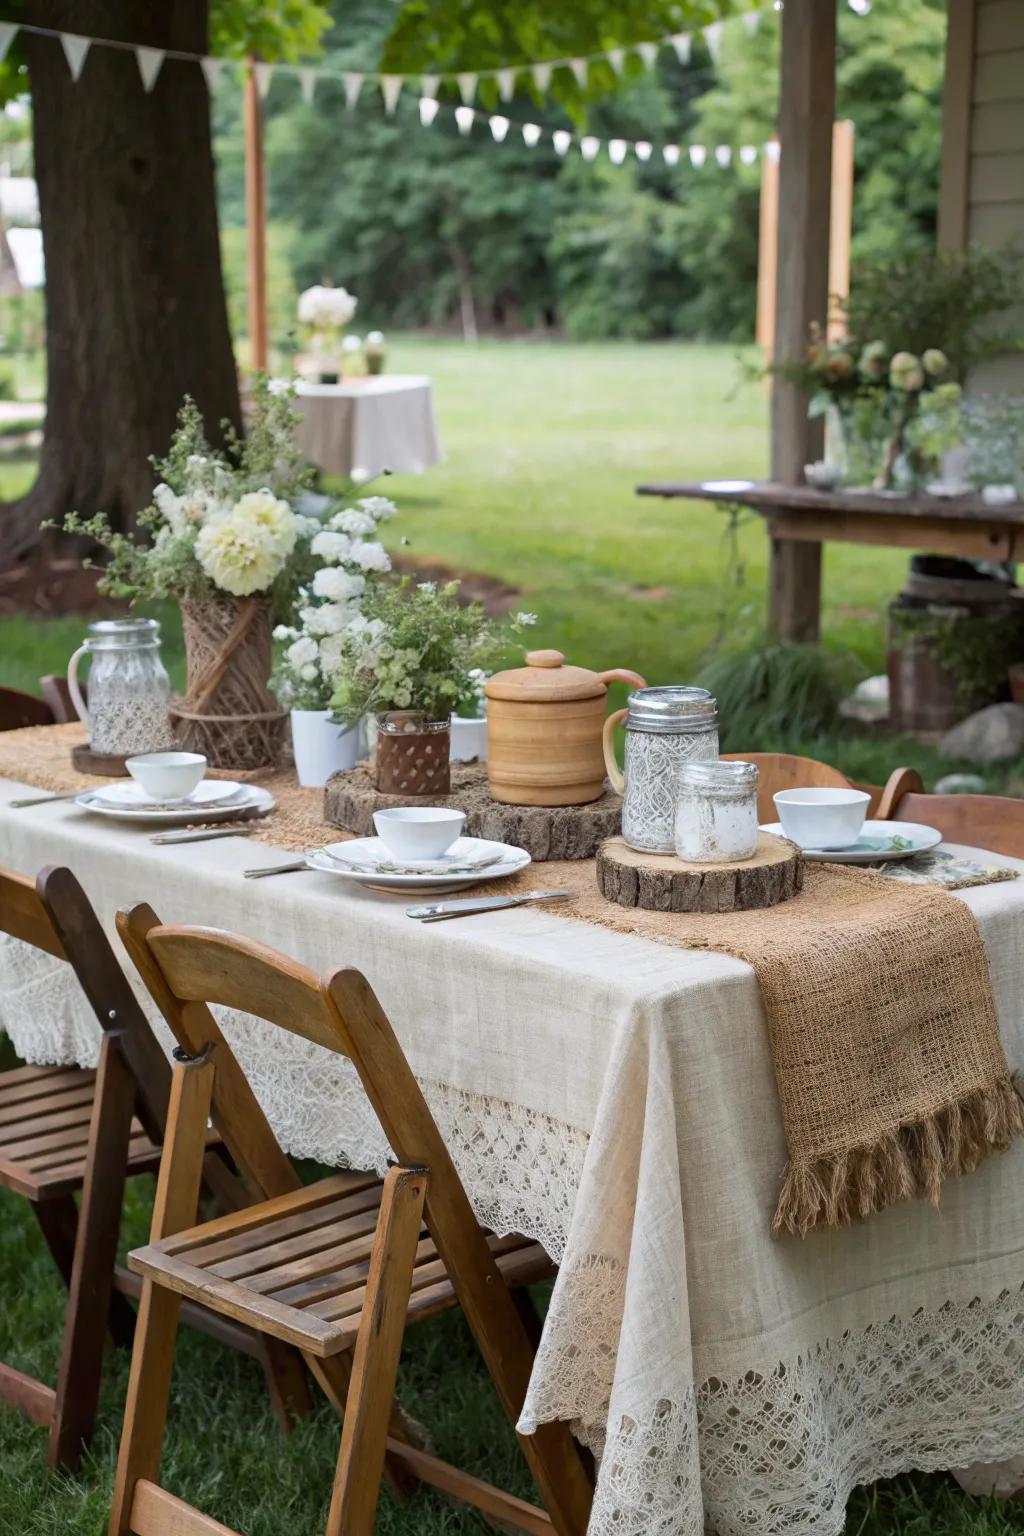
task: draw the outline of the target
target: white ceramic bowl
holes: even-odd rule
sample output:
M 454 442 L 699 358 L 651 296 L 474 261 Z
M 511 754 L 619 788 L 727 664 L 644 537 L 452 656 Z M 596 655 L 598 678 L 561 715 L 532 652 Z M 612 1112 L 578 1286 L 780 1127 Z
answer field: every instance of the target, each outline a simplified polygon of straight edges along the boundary
M 203 779 L 207 766 L 207 759 L 204 755 L 184 752 L 166 751 L 135 756 L 126 760 L 126 768 L 147 795 L 155 801 L 169 801 L 187 798 Z
M 396 858 L 408 860 L 429 860 L 441 857 L 461 834 L 465 823 L 465 813 L 457 810 L 437 807 L 406 806 L 374 812 L 373 818 L 375 829 L 388 851 Z
M 773 799 L 786 836 L 803 849 L 833 850 L 849 846 L 856 842 L 863 828 L 870 797 L 866 792 L 853 789 L 831 788 L 797 788 L 776 793 Z

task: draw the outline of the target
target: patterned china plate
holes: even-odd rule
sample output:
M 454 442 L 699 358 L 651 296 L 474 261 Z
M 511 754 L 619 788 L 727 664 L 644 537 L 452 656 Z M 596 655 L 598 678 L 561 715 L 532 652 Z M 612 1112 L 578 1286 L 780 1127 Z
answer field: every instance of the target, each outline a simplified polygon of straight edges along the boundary
M 942 833 L 936 829 L 920 824 L 879 820 L 869 820 L 864 823 L 863 831 L 855 843 L 847 847 L 831 850 L 802 848 L 803 855 L 807 860 L 844 864 L 867 864 L 906 859 L 933 849 L 942 841 Z M 783 837 L 787 837 L 780 822 L 761 825 L 761 831 Z
M 92 789 L 76 797 L 74 804 L 93 814 L 144 825 L 167 825 L 228 820 L 236 817 L 267 814 L 277 806 L 274 798 L 266 789 L 253 785 L 235 786 L 242 792 L 228 800 L 224 799 L 205 803 L 192 798 L 169 809 L 137 809 L 105 803 Z
M 531 863 L 530 855 L 523 849 L 510 845 L 471 838 L 459 838 L 446 855 L 438 860 L 401 863 L 395 861 L 382 868 L 374 868 L 390 859 L 379 838 L 373 837 L 333 844 L 306 852 L 306 862 L 313 869 L 359 883 L 367 888 L 403 893 L 409 891 L 455 891 L 489 880 L 506 878 L 523 870 Z M 442 872 L 447 864 L 451 872 Z
M 204 808 L 225 801 L 244 797 L 245 786 L 236 781 L 204 779 L 189 795 L 161 802 L 155 800 L 145 792 L 142 786 L 133 779 L 129 779 L 98 787 L 87 792 L 93 800 L 104 807 L 135 812 L 146 810 L 155 811 L 174 811 L 196 807 Z

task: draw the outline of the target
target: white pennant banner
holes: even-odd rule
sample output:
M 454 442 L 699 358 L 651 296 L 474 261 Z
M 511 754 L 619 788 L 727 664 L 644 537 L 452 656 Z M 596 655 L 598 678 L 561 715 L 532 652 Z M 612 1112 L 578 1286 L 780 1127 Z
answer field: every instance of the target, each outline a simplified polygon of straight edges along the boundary
M 508 133 L 510 125 L 510 120 L 506 117 L 502 115 L 494 115 L 489 118 L 489 122 L 492 135 L 495 141 L 500 143 L 504 141 Z
M 420 79 L 421 93 L 423 97 L 434 100 L 437 96 L 439 84 L 439 77 L 431 75 L 422 75 Z
M 308 105 L 312 105 L 314 100 L 318 75 L 317 69 L 311 68 L 302 68 L 300 72 L 300 84 L 303 101 Z
M 605 56 L 608 62 L 616 74 L 621 75 L 623 71 L 625 62 L 625 48 L 618 47 L 608 50 Z
M 403 83 L 403 77 L 399 75 L 382 75 L 379 82 L 386 113 L 389 117 L 395 112 L 401 92 Z
M 90 46 L 91 39 L 73 34 L 61 33 L 60 39 L 73 81 L 77 82 L 80 77 Z
M 456 76 L 458 87 L 463 104 L 470 107 L 475 100 L 479 75 L 475 72 L 461 72 Z
M 671 42 L 679 63 L 684 66 L 690 62 L 692 47 L 690 34 L 683 33 L 672 37 Z
M 653 145 L 647 141 L 637 141 L 634 146 L 634 151 L 637 159 L 643 162 L 648 161 L 651 157 L 653 149 Z
M 758 157 L 758 151 L 756 145 L 744 145 L 740 147 L 739 155 L 741 162 L 745 165 L 751 165 L 755 163 Z
M 586 87 L 588 76 L 588 61 L 584 58 L 577 58 L 569 60 L 569 66 L 577 82 L 581 89 Z
M 765 144 L 765 153 L 768 159 L 773 163 L 778 164 L 781 156 L 781 146 L 778 140 L 772 140 Z
M 225 61 L 221 59 L 210 57 L 205 57 L 200 60 L 200 65 L 210 93 L 214 92 L 223 72 Z
M 647 68 L 652 68 L 657 60 L 660 45 L 656 42 L 644 42 L 637 45 L 635 50 Z
M 530 70 L 534 81 L 538 89 L 543 92 L 549 88 L 553 69 L 553 65 L 549 62 L 542 62 L 530 65 Z
M 506 103 L 512 101 L 515 93 L 517 70 L 510 67 L 497 70 L 496 75 L 500 98 Z
M 538 143 L 542 135 L 542 130 L 541 126 L 534 123 L 524 123 L 522 127 L 522 136 L 527 147 L 535 147 Z
M 580 139 L 580 148 L 583 158 L 589 162 L 595 159 L 600 149 L 601 142 L 597 137 L 586 135 Z
M 703 29 L 703 34 L 708 50 L 713 62 L 718 63 L 720 58 L 723 27 L 723 23 L 719 21 L 710 24 Z
M 358 101 L 364 78 L 363 74 L 353 73 L 345 73 L 344 78 L 344 88 L 347 108 L 353 109 Z
M 608 149 L 609 157 L 613 164 L 620 165 L 624 163 L 628 149 L 627 141 L 620 139 L 611 139 L 608 144 Z
M 5 58 L 18 29 L 16 24 L 12 23 L 0 23 L 0 64 Z
M 668 144 L 663 147 L 662 153 L 665 163 L 671 166 L 675 166 L 679 163 L 680 155 L 680 146 L 673 144 Z
M 742 18 L 742 22 L 748 36 L 752 36 L 758 31 L 761 14 L 758 10 L 743 14 Z
M 467 136 L 470 132 L 476 115 L 472 107 L 464 104 L 455 108 L 455 117 L 460 133 Z
M 715 157 L 717 164 L 724 169 L 730 165 L 732 158 L 732 150 L 730 146 L 726 145 L 720 145 L 715 148 Z
M 429 127 L 434 122 L 439 110 L 439 104 L 436 98 L 424 96 L 420 98 L 418 105 L 421 124 L 425 127 Z
M 135 54 L 144 88 L 147 93 L 152 90 L 158 76 L 165 57 L 163 50 L 138 45 L 135 49 Z
M 258 94 L 261 100 L 265 100 L 272 80 L 273 66 L 265 61 L 257 61 L 252 66 Z
M 563 156 L 567 151 L 572 141 L 572 135 L 569 131 L 562 129 L 557 129 L 552 134 L 552 140 L 556 153 Z
M 699 169 L 705 164 L 707 156 L 707 150 L 705 146 L 696 144 L 690 146 L 688 151 L 691 164 L 693 167 Z

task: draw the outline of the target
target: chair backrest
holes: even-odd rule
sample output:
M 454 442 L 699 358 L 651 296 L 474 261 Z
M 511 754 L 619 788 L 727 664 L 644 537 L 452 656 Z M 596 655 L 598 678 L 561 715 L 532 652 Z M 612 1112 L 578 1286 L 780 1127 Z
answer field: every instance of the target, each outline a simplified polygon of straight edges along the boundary
M 40 677 L 40 685 L 43 699 L 50 709 L 55 723 L 61 724 L 76 722 L 79 718 L 72 700 L 66 676 L 53 674 Z M 83 682 L 80 686 L 83 699 L 86 703 L 88 697 L 87 684 Z
M 945 840 L 1024 859 L 1024 800 L 990 795 L 942 795 L 910 792 L 902 795 L 890 812 L 891 820 L 922 823 L 940 829 Z
M 147 1133 L 154 1141 L 162 1139 L 170 1084 L 170 1068 L 94 910 L 73 872 L 65 867 L 47 867 L 34 880 L 0 867 L 0 931 L 70 964 L 102 1030 L 116 1035 L 137 1084 L 137 1113 Z
M 8 687 L 0 687 L 0 731 L 12 730 L 32 726 L 54 724 L 54 716 L 48 704 L 36 696 Z
M 262 944 L 214 929 L 188 926 L 162 926 L 150 907 L 142 905 L 118 913 L 118 932 L 181 1047 L 193 1058 L 212 1050 L 215 1072 L 211 1113 L 216 1127 L 239 1167 L 265 1197 L 275 1197 L 297 1187 L 298 1180 L 207 1005 L 216 1004 L 251 1014 L 350 1058 L 399 1163 L 429 1169 L 425 1219 L 465 1309 L 471 1312 L 474 1296 L 485 1306 L 489 1286 L 502 1284 L 453 1163 L 384 1010 L 363 975 L 354 969 L 340 969 L 325 978 Z
M 756 764 L 759 770 L 758 799 L 758 817 L 761 822 L 776 822 L 778 818 L 773 799 L 774 794 L 785 789 L 815 787 L 840 788 L 853 788 L 850 780 L 831 765 L 812 759 L 785 753 L 739 753 L 722 754 L 724 759 L 730 761 L 742 760 Z

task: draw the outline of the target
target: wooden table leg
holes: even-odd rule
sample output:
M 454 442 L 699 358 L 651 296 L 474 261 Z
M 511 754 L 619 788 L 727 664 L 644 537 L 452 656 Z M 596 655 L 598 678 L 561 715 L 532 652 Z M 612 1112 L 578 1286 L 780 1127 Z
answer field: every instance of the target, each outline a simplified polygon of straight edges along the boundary
M 820 543 L 795 541 L 770 537 L 769 629 L 773 637 L 785 642 L 816 643 L 820 637 L 822 547 Z

